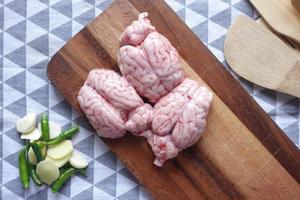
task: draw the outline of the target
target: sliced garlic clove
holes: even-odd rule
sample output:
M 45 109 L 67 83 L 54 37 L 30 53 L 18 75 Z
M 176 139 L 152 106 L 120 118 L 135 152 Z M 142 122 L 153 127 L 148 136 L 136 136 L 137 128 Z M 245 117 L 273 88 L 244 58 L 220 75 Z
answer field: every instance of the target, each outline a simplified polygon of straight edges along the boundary
M 47 155 L 53 159 L 61 159 L 65 157 L 73 152 L 73 145 L 71 141 L 72 140 L 66 140 L 56 145 L 49 145 L 47 152 Z
M 31 132 L 35 127 L 36 123 L 36 113 L 30 113 L 28 114 L 24 117 L 20 119 L 16 122 L 16 127 L 17 131 L 23 134 L 27 134 Z

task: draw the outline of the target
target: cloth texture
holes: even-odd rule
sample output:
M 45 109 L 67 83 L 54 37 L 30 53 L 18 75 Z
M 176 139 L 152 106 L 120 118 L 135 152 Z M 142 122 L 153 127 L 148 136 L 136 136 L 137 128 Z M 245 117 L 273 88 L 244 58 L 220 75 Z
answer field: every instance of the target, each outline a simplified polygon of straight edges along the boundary
M 47 77 L 47 65 L 51 57 L 73 36 L 90 21 L 111 4 L 112 0 L 0 0 L 0 124 L 0 199 L 7 200 L 16 200 L 20 199 L 41 200 L 49 199 L 62 200 L 66 199 L 87 200 L 93 199 L 102 200 L 147 200 L 152 198 L 145 190 L 95 133 L 82 117 L 77 114 L 49 81 Z M 80 132 L 73 139 L 75 149 L 81 152 L 89 162 L 89 167 L 87 171 L 87 177 L 75 176 L 67 183 L 59 193 L 54 194 L 45 186 L 35 187 L 32 181 L 29 190 L 23 190 L 19 179 L 18 164 L 18 153 L 23 144 L 15 128 L 15 122 L 29 112 L 35 112 L 39 114 L 49 112 L 50 121 L 58 123 L 64 130 L 74 124 L 80 125 Z M 168 4 L 205 44 L 224 65 L 241 83 L 254 98 L 272 118 L 286 133 L 299 148 L 299 99 L 294 97 L 263 88 L 247 81 L 234 74 L 224 60 L 223 51 L 224 39 L 230 25 L 238 15 L 246 15 L 256 19 L 257 15 L 252 6 L 246 0 L 166 0 Z

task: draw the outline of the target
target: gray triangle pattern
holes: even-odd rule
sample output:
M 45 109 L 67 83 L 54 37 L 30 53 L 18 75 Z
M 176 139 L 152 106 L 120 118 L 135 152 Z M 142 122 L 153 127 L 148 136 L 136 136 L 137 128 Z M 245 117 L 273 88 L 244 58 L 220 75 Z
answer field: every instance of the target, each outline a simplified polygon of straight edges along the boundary
M 17 150 L 17 152 L 12 154 L 5 158 L 4 159 L 5 161 L 9 163 L 13 166 L 17 168 L 18 168 L 18 159 L 19 153 Z
M 43 28 L 48 31 L 49 27 L 49 9 L 45 9 L 36 14 L 30 17 L 29 20 L 42 28 Z
M 48 59 L 47 59 L 29 68 L 28 71 L 35 75 L 36 76 L 46 81 L 48 81 L 47 72 L 46 68 L 47 68 L 48 63 Z
M 120 174 L 121 174 L 131 180 L 137 182 L 138 181 L 127 168 L 124 168 L 119 171 L 117 172 Z
M 59 1 L 53 5 L 51 7 L 58 11 L 59 12 L 70 18 L 72 18 L 72 0 L 66 0 L 64 1 Z
M 4 183 L 4 187 L 21 197 L 25 197 L 25 190 L 24 190 L 19 178 L 20 177 L 18 177 L 14 179 L 5 184 Z
M 42 36 L 38 38 L 37 38 L 29 43 L 28 44 L 29 46 L 33 48 L 39 52 L 44 54 L 44 55 L 48 56 L 49 52 L 49 39 L 48 34 L 46 34 Z
M 89 183 L 93 184 L 94 182 L 94 170 L 92 166 L 94 166 L 94 161 L 92 161 L 87 164 L 89 165 L 85 172 L 85 176 L 81 174 L 78 174 L 78 178 L 79 177 L 84 180 L 88 182 Z
M 206 21 L 192 28 L 193 32 L 200 38 L 202 42 L 207 43 L 208 41 L 208 21 Z
M 26 93 L 26 83 L 25 85 L 26 78 L 26 72 L 24 71 L 16 75 L 5 81 L 5 83 L 13 88 L 18 91 L 24 94 Z
M 115 155 L 110 151 L 106 153 L 95 159 L 97 160 L 97 161 L 106 166 L 112 169 L 112 170 L 116 170 L 117 164 L 117 159 Z
M 17 142 L 20 144 L 24 144 L 24 141 L 20 139 L 20 135 L 19 134 L 14 127 L 13 129 L 9 130 L 4 133 L 4 135 L 8 136 L 8 137 Z
M 6 32 L 23 42 L 25 42 L 26 38 L 26 22 L 25 20 L 13 26 L 6 30 Z
M 91 158 L 95 157 L 94 156 L 94 139 L 93 135 L 92 135 L 88 137 L 75 145 L 75 149 L 76 149 L 83 153 Z
M 27 95 L 31 98 L 37 102 L 41 104 L 46 107 L 50 106 L 49 105 L 49 87 L 47 83 L 46 85 L 45 85 L 34 91 Z
M 0 123 L 0 183 L 2 190 L 0 190 L 0 199 L 28 199 L 32 200 L 57 199 L 63 199 L 88 200 L 93 199 L 108 200 L 112 199 L 127 200 L 147 200 L 151 198 L 139 184 L 135 178 L 121 163 L 99 138 L 90 134 L 94 132 L 83 116 L 78 115 L 53 87 L 49 85 L 49 81 L 47 77 L 47 67 L 50 57 L 65 43 L 74 35 L 79 25 L 85 25 L 95 17 L 95 13 L 104 10 L 111 4 L 112 0 L 6 0 L 4 5 L 4 1 L 0 0 Z M 75 123 L 81 127 L 80 133 L 74 137 L 74 148 L 82 153 L 88 158 L 89 166 L 86 172 L 87 176 L 77 175 L 68 182 L 59 193 L 53 195 L 50 189 L 40 188 L 24 192 L 17 175 L 18 159 L 18 151 L 6 146 L 10 145 L 21 146 L 23 142 L 14 127 L 15 121 L 23 116 L 28 112 L 36 112 L 40 118 L 41 112 L 48 112 L 50 120 L 61 124 L 63 131 Z M 224 60 L 223 55 L 223 48 L 225 36 L 229 27 L 233 21 L 235 13 L 239 13 L 253 17 L 258 16 L 247 0 L 165 0 L 192 30 L 210 49 L 223 64 L 226 69 L 230 70 L 243 86 L 278 124 L 299 148 L 299 137 L 300 103 L 299 99 L 263 88 L 253 84 L 235 74 Z M 125 187 L 118 183 L 120 178 L 136 184 L 131 187 Z M 29 84 L 34 83 L 31 89 Z M 10 173 L 4 174 L 9 169 Z M 78 188 L 77 184 L 81 184 Z
M 26 68 L 26 49 L 25 45 L 17 49 L 5 56 L 6 58 L 23 68 Z
M 47 188 L 44 189 L 39 191 L 27 197 L 27 199 L 34 200 L 47 200 L 48 198 L 47 193 L 47 191 L 48 193 Z
M 24 17 L 26 17 L 26 12 L 27 10 L 23 8 L 26 8 L 27 2 L 26 0 L 15 0 L 11 2 L 5 5 L 5 6 L 9 8 L 20 15 Z
M 73 197 L 72 196 L 72 200 L 92 200 L 93 198 L 93 187 L 91 187 L 87 189 L 77 195 Z
M 84 25 L 91 21 L 94 18 L 95 8 L 93 8 L 83 13 L 77 17 L 76 16 L 75 21 L 79 22 L 80 24 Z
M 3 6 L 1 7 L 0 8 L 0 18 L 1 16 L 0 25 L 0 29 L 3 30 L 4 20 L 3 21 L 4 17 L 4 6 Z M 1 44 L 3 44 L 2 42 Z
M 116 181 L 117 177 L 116 174 L 113 174 L 95 185 L 98 188 L 102 190 L 112 196 L 116 196 L 116 185 L 117 179 Z
M 70 21 L 66 23 L 51 31 L 51 33 L 58 37 L 59 38 L 65 41 L 66 41 L 71 38 L 72 34 L 72 22 L 70 19 Z
M 252 6 L 248 1 L 244 0 L 243 0 L 241 1 L 240 1 L 233 5 L 233 7 L 237 9 L 243 13 L 244 14 L 250 16 L 248 17 L 253 17 L 254 13 L 254 10 Z
M 101 1 L 99 2 L 101 3 L 97 4 L 97 8 L 102 9 L 100 10 L 104 10 L 114 1 L 112 0 L 103 0 L 105 1 Z
M 118 195 L 118 200 L 139 200 L 139 186 L 136 187 L 123 194 L 119 196 Z
M 298 121 L 295 121 L 295 122 L 291 124 L 283 130 L 286 131 L 284 132 L 290 133 L 289 136 L 291 140 L 295 143 L 297 143 L 299 140 L 299 134 L 297 134 L 299 131 L 299 125 Z
M 215 15 L 211 18 L 209 19 L 212 21 L 227 29 L 230 27 L 231 23 L 231 10 L 232 9 L 228 8 L 223 11 Z
M 74 120 L 74 122 L 82 127 L 85 127 L 83 128 L 90 130 L 88 131 L 93 131 L 93 129 L 89 123 L 87 123 L 87 121 L 85 117 L 81 116 L 79 117 L 78 118 Z
M 27 112 L 26 105 L 26 97 L 24 97 L 20 99 L 9 105 L 4 108 L 12 113 L 14 113 L 20 117 L 21 117 L 25 116 Z
M 188 5 L 188 9 L 189 8 L 195 12 L 207 18 L 208 18 L 208 2 L 206 1 L 200 0 L 196 0 L 196 1 Z
M 72 116 L 72 109 L 69 103 L 65 100 L 62 101 L 58 104 L 57 104 L 50 109 L 52 110 L 64 117 L 68 119 L 70 119 Z

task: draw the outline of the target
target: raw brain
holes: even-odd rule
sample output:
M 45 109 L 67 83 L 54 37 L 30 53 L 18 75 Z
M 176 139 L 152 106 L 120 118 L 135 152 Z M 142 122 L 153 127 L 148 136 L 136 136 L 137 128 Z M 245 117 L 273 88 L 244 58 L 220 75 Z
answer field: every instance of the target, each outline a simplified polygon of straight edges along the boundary
M 110 70 L 100 69 L 95 69 L 90 72 L 86 81 L 81 89 L 79 93 L 78 100 L 80 106 L 92 125 L 100 136 L 110 138 L 116 138 L 121 137 L 125 134 L 126 130 L 126 122 L 128 113 L 140 107 L 144 107 L 144 103 L 140 97 L 137 94 L 133 87 L 129 85 L 129 84 L 125 78 L 120 76 L 116 73 Z
M 206 118 L 212 98 L 212 94 L 204 87 L 200 87 L 197 82 L 183 77 L 183 73 L 181 69 L 179 55 L 175 49 L 165 37 L 158 33 L 147 18 L 147 13 L 141 13 L 138 20 L 133 22 L 124 32 L 121 37 L 123 44 L 128 44 L 120 49 L 119 54 L 118 63 L 124 78 L 111 70 L 99 69 L 92 70 L 89 74 L 87 79 L 79 93 L 78 101 L 81 108 L 99 135 L 103 137 L 114 138 L 122 137 L 128 131 L 136 135 L 145 136 L 156 158 L 154 164 L 161 167 L 165 161 L 173 158 L 182 150 L 196 143 L 202 134 L 206 124 Z M 143 102 L 136 91 L 142 96 L 148 98 L 150 102 L 155 103 L 154 108 L 149 104 Z
M 119 67 L 122 74 L 141 96 L 146 97 L 150 102 L 155 103 L 163 96 L 169 92 L 181 82 L 183 81 L 183 73 L 181 69 L 181 65 L 178 53 L 177 51 L 166 38 L 155 30 L 155 28 L 151 25 L 146 13 L 141 13 L 139 17 L 138 21 L 134 21 L 131 25 L 127 27 L 121 37 L 122 43 L 127 44 L 120 48 L 118 58 Z
M 206 118 L 212 98 L 212 95 L 206 87 L 200 87 L 197 82 L 190 79 L 185 79 L 182 83 L 165 96 L 160 99 L 154 106 L 152 126 L 152 131 L 147 131 L 143 134 L 147 139 L 156 157 L 154 163 L 158 166 L 162 166 L 165 161 L 175 157 L 179 151 L 180 151 L 191 146 L 198 141 L 204 130 L 206 125 Z

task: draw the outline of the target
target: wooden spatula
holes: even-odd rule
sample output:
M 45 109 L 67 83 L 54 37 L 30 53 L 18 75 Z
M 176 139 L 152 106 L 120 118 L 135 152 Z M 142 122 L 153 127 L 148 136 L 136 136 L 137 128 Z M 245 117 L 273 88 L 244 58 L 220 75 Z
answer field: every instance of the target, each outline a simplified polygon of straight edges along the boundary
M 291 0 L 292 4 L 296 10 L 300 13 L 300 0 Z
M 291 0 L 249 0 L 270 26 L 277 32 L 299 43 L 300 43 L 300 15 L 293 6 L 291 2 Z
M 278 35 L 277 32 L 276 32 L 272 29 L 270 27 L 265 21 L 264 19 L 260 18 L 259 18 L 255 21 L 266 28 L 273 33 L 283 41 L 292 51 L 295 55 L 296 57 L 297 55 L 297 59 L 300 60 L 300 44 L 297 43 L 284 37 L 285 36 Z
M 286 44 L 275 35 L 262 25 L 249 18 L 241 15 L 232 26 L 231 26 L 225 39 L 224 49 L 225 59 L 235 72 L 244 78 L 250 81 L 267 88 L 279 91 L 298 97 L 300 97 L 300 63 L 298 58 Z

